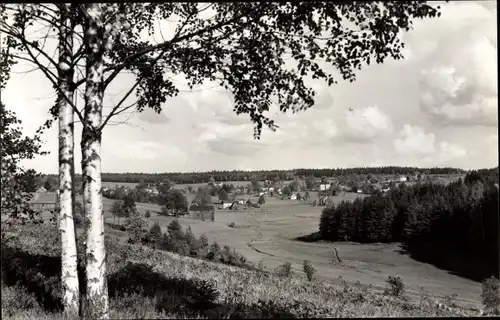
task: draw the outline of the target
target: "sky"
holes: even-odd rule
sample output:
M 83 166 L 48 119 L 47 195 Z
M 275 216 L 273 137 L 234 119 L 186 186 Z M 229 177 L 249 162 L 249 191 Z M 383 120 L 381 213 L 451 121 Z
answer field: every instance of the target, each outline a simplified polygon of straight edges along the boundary
M 318 92 L 315 106 L 305 112 L 284 114 L 276 112 L 272 117 L 280 128 L 275 132 L 265 129 L 260 140 L 253 140 L 253 126 L 247 116 L 237 116 L 232 110 L 231 95 L 220 89 L 216 83 L 209 83 L 192 91 L 182 87 L 179 96 L 170 99 L 163 105 L 161 115 L 148 110 L 121 115 L 103 130 L 102 155 L 102 172 L 184 172 L 218 170 L 257 170 L 380 166 L 455 167 L 466 169 L 498 167 L 498 109 L 496 3 L 492 1 L 456 2 L 441 4 L 441 18 L 415 21 L 414 30 L 403 35 L 405 59 L 367 67 L 360 71 L 354 83 L 341 82 L 330 87 L 320 82 L 311 83 Z M 51 84 L 40 71 L 23 73 L 29 67 L 21 62 L 13 68 L 11 78 L 1 96 L 2 100 L 23 122 L 23 132 L 31 136 L 48 117 L 48 110 L 53 105 L 55 97 Z M 27 167 L 46 173 L 57 173 L 57 128 L 53 127 L 43 135 L 44 147 L 51 154 L 22 163 Z M 105 98 L 105 108 L 119 101 L 121 96 L 133 85 L 133 78 L 124 76 L 113 83 Z M 75 151 L 76 171 L 80 172 L 81 151 L 79 145 L 82 127 L 77 124 L 75 131 Z M 166 22 L 162 26 L 164 36 L 169 32 Z M 176 79 L 180 85 L 183 79 Z

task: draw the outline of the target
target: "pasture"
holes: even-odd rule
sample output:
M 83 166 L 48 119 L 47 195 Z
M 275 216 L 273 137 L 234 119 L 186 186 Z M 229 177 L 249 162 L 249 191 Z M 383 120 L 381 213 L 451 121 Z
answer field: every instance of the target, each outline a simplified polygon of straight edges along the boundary
M 216 210 L 215 221 L 210 223 L 179 217 L 179 221 L 184 228 L 190 226 L 196 235 L 206 234 L 210 242 L 216 241 L 221 245 L 229 245 L 255 264 L 262 262 L 266 269 L 271 270 L 283 263 L 290 262 L 295 272 L 301 272 L 303 260 L 310 260 L 318 272 L 317 278 L 338 283 L 339 278 L 351 282 L 359 281 L 363 284 L 372 285 L 375 290 L 382 291 L 385 285 L 385 281 L 389 275 L 398 275 L 402 277 L 409 293 L 415 297 L 425 290 L 430 296 L 442 297 L 456 295 L 462 304 L 474 305 L 478 302 L 481 288 L 479 283 L 462 278 L 428 264 L 416 261 L 403 252 L 397 244 L 323 243 L 325 242 L 308 243 L 297 241 L 296 237 L 316 232 L 323 207 L 314 207 L 303 201 L 282 200 L 268 197 L 263 207 L 235 210 Z M 150 209 L 151 217 L 147 220 L 151 226 L 157 220 L 164 231 L 173 218 L 157 215 L 160 209 L 158 205 L 137 203 L 137 208 L 143 212 Z M 104 199 L 105 220 L 113 223 L 113 216 L 109 211 L 114 200 Z M 347 193 L 343 195 L 334 197 L 335 204 L 345 200 L 351 201 L 363 195 Z M 333 247 L 336 247 L 343 262 L 332 264 Z M 318 196 L 311 192 L 312 201 Z M 234 221 L 234 228 L 228 225 Z M 253 197 L 254 202 L 258 199 Z

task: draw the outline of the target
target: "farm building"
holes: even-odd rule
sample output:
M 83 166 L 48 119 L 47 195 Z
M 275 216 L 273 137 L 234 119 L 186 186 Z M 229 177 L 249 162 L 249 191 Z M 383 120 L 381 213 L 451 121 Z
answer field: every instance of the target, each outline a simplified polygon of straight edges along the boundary
M 297 200 L 297 196 L 295 193 L 290 196 L 290 200 Z
M 38 212 L 45 211 L 51 211 L 56 209 L 58 205 L 58 192 L 49 192 L 44 188 L 42 187 L 35 192 L 32 197 L 28 203 L 33 210 Z
M 222 209 L 228 209 L 232 206 L 233 202 L 227 202 L 221 201 L 221 203 L 219 207 L 217 208 Z
M 188 218 L 193 219 L 195 219 L 205 221 L 214 221 L 215 214 L 215 210 L 214 206 L 210 205 L 194 205 L 194 204 L 190 206 L 189 211 Z
M 329 190 L 331 187 L 331 185 L 326 183 L 322 183 L 321 185 L 320 183 L 320 191 L 322 191 Z
M 242 205 L 246 204 L 247 200 L 239 198 L 238 198 L 234 200 L 236 202 L 241 205 Z

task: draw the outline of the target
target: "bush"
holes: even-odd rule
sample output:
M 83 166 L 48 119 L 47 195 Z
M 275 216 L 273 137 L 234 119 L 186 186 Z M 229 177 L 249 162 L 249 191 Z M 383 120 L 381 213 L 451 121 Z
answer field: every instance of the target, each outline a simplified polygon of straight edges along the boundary
M 236 228 L 234 227 L 236 226 L 234 222 L 233 221 L 229 223 L 228 226 L 232 228 Z
M 279 266 L 275 269 L 275 273 L 279 276 L 284 277 L 291 277 L 292 273 L 291 264 L 290 262 L 287 262 Z
M 264 197 L 265 196 L 261 195 L 258 200 L 258 204 L 261 205 L 266 203 L 264 202 L 266 202 Z
M 306 274 L 308 281 L 312 281 L 316 272 L 315 268 L 314 268 L 309 260 L 304 260 L 303 265 L 303 269 L 305 274 Z
M 132 210 L 126 222 L 127 231 L 130 237 L 128 241 L 131 243 L 137 243 L 141 241 L 147 230 L 147 222 L 143 218 L 137 211 L 132 209 Z
M 385 293 L 393 296 L 398 297 L 404 294 L 405 289 L 404 288 L 404 283 L 401 277 L 397 276 L 389 276 L 386 282 L 388 286 L 386 288 Z
M 151 213 L 150 210 L 147 210 L 145 213 L 145 218 L 150 218 L 151 217 Z
M 154 235 L 161 236 L 162 232 L 160 224 L 156 221 L 152 227 L 150 228 L 149 233 L 150 233 Z
M 496 277 L 492 276 L 483 281 L 482 286 L 482 291 L 481 295 L 482 301 L 486 311 L 498 315 L 500 310 L 499 311 L 500 303 L 499 281 Z

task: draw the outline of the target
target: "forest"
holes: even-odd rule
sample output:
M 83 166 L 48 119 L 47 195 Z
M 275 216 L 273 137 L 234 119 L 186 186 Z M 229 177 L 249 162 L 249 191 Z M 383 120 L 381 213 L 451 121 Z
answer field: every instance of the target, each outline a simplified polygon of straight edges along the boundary
M 499 273 L 498 200 L 498 186 L 499 176 L 498 167 L 494 169 L 486 169 L 469 172 L 464 179 L 445 185 L 426 183 L 418 183 L 413 186 L 400 185 L 385 194 L 377 193 L 369 197 L 351 202 L 342 202 L 336 206 L 332 206 L 323 210 L 320 221 L 318 237 L 323 240 L 336 241 L 351 241 L 365 243 L 386 242 L 402 242 L 402 250 L 418 260 L 424 261 L 455 272 L 472 279 L 480 280 Z
M 446 168 L 428 168 L 406 167 L 389 166 L 385 167 L 336 168 L 320 169 L 271 170 L 267 171 L 263 170 L 259 171 L 243 171 L 239 170 L 227 171 L 190 172 L 184 173 L 179 172 L 167 173 L 102 173 L 102 181 L 106 182 L 125 183 L 155 183 L 167 179 L 172 181 L 177 184 L 184 184 L 205 183 L 209 182 L 212 176 L 216 182 L 239 181 L 249 181 L 253 179 L 260 180 L 291 180 L 298 176 L 302 177 L 313 176 L 316 178 L 329 177 L 337 177 L 351 175 L 411 175 L 419 172 L 428 175 L 433 175 L 440 174 L 445 175 L 462 174 L 467 172 L 461 169 L 445 167 Z M 80 179 L 79 174 L 75 179 Z

